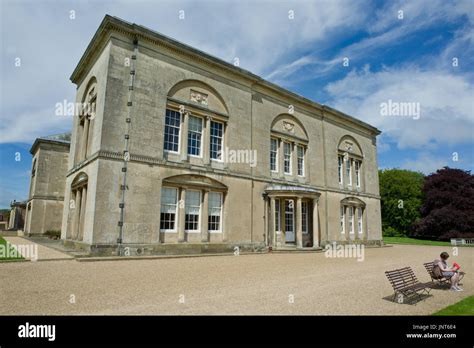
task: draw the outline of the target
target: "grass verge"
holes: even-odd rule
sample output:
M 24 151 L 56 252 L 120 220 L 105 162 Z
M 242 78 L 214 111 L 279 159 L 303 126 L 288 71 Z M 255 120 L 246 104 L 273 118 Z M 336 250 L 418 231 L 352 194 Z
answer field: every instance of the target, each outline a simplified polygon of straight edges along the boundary
M 459 302 L 445 308 L 437 312 L 433 313 L 433 315 L 438 316 L 474 316 L 474 296 L 471 296 L 464 299 Z
M 406 237 L 387 237 L 383 236 L 383 241 L 388 244 L 404 244 L 421 245 L 442 246 L 451 246 L 451 242 L 439 241 L 433 241 L 427 240 L 417 239 Z
M 5 239 L 0 236 L 0 261 L 9 261 L 24 260 L 24 258 L 20 255 L 18 255 L 13 257 L 9 256 L 13 254 L 12 249 L 13 251 L 14 247 L 8 244 L 8 243 Z M 15 252 L 17 255 L 16 251 Z

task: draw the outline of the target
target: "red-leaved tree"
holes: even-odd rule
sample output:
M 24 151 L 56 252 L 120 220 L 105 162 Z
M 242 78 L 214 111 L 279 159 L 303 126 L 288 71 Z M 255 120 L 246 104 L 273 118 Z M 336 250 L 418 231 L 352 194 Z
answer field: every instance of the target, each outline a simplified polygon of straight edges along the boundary
M 421 219 L 414 224 L 411 234 L 412 237 L 421 238 L 443 240 L 462 237 L 467 238 L 474 238 L 474 176 L 468 171 L 446 167 L 426 177 L 424 183 L 422 191 L 424 196 L 423 204 L 420 210 L 421 214 Z

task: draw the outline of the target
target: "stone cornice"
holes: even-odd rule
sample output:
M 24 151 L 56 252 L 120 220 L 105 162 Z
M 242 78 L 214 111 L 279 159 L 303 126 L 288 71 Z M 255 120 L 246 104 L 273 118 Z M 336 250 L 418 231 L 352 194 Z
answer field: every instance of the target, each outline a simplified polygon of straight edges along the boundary
M 149 165 L 154 165 L 190 171 L 197 175 L 219 175 L 263 182 L 270 184 L 279 184 L 287 186 L 291 186 L 317 190 L 321 192 L 330 192 L 359 197 L 364 197 L 376 199 L 380 199 L 379 195 L 343 189 L 311 185 L 266 177 L 257 176 L 239 172 L 218 169 L 206 166 L 200 166 L 182 163 L 173 162 L 153 157 L 138 155 L 130 153 L 130 162 L 135 163 L 141 163 Z M 123 161 L 123 153 L 101 150 L 92 155 L 86 160 L 75 165 L 72 169 L 68 171 L 67 176 L 68 177 L 77 173 L 88 164 L 98 159 Z
M 239 78 L 248 81 L 249 86 L 252 88 L 257 86 L 269 94 L 273 93 L 282 97 L 301 107 L 317 111 L 318 114 L 324 113 L 328 117 L 338 119 L 342 119 L 369 132 L 373 137 L 381 133 L 378 129 L 366 123 L 348 115 L 300 96 L 266 80 L 244 69 L 242 69 L 199 50 L 179 42 L 142 26 L 124 21 L 116 17 L 106 15 L 75 69 L 70 78 L 73 83 L 79 84 L 84 77 L 93 62 L 101 52 L 103 48 L 108 41 L 112 32 L 118 33 L 130 38 L 131 40 L 136 39 L 150 43 L 155 46 L 164 48 L 180 56 L 183 56 L 194 62 L 198 62 L 199 65 L 206 66 L 214 70 L 220 70 Z

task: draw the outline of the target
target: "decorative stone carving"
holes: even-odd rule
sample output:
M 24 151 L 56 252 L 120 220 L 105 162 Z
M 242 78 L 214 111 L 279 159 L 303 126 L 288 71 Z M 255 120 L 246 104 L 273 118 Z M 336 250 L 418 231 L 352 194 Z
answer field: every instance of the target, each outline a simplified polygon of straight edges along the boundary
M 294 131 L 294 126 L 296 126 L 292 123 L 285 121 L 283 121 L 283 129 L 288 132 L 293 133 Z
M 190 100 L 193 102 L 197 103 L 208 106 L 208 95 L 203 93 L 192 90 L 190 92 Z

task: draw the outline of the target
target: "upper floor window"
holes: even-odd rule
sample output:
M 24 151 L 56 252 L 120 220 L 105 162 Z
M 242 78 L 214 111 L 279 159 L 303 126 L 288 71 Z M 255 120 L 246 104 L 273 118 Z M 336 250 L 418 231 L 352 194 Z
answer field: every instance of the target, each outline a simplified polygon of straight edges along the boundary
M 351 159 L 348 157 L 346 161 L 346 174 L 348 185 L 348 186 L 352 186 L 352 159 Z
M 201 156 L 201 148 L 202 126 L 202 118 L 199 117 L 189 116 L 188 127 L 188 155 Z
M 297 167 L 298 175 L 300 176 L 304 176 L 304 158 L 305 150 L 303 146 L 298 145 L 297 148 Z
M 286 142 L 284 142 L 284 173 L 287 174 L 291 174 L 292 170 L 291 165 L 292 153 L 291 144 Z
M 165 122 L 164 143 L 164 148 L 166 151 L 177 152 L 179 151 L 179 140 L 180 126 L 181 116 L 179 112 L 173 110 L 167 109 L 166 112 Z
M 343 157 L 344 156 L 340 155 L 338 157 L 338 180 L 340 184 L 343 184 Z
M 270 167 L 271 171 L 277 172 L 278 170 L 278 140 L 274 138 L 271 138 L 270 157 Z
M 355 174 L 356 186 L 359 187 L 360 187 L 360 176 L 361 162 L 359 160 L 355 160 L 354 162 L 355 168 Z
M 210 144 L 210 158 L 213 159 L 218 160 L 222 160 L 222 151 L 223 139 L 224 127 L 223 123 L 219 122 L 211 121 Z

